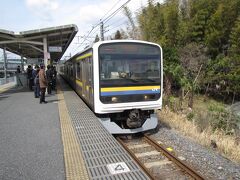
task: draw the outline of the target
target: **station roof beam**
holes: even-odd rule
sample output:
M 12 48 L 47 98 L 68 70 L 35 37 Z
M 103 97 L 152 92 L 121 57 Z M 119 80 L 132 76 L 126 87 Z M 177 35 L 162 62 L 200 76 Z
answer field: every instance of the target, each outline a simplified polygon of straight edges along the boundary
M 50 58 L 51 60 L 56 61 L 60 60 L 66 50 L 72 41 L 78 31 L 78 27 L 73 24 L 69 24 L 71 25 L 67 25 L 45 28 L 19 32 L 17 33 L 11 31 L 0 29 L 0 48 L 5 49 L 10 52 L 17 54 L 26 58 L 37 58 L 44 59 L 46 65 L 46 60 Z

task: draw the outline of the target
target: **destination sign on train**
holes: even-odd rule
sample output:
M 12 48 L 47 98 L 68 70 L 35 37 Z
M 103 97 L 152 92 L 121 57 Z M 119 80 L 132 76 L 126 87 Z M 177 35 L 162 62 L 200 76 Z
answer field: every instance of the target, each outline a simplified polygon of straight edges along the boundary
M 103 54 L 117 54 L 121 53 L 136 54 L 159 54 L 159 48 L 153 47 L 155 46 L 147 45 L 143 45 L 136 43 L 131 43 L 133 44 L 127 43 L 129 44 L 123 43 L 119 43 L 117 44 L 112 44 L 102 45 L 100 48 L 100 53 Z

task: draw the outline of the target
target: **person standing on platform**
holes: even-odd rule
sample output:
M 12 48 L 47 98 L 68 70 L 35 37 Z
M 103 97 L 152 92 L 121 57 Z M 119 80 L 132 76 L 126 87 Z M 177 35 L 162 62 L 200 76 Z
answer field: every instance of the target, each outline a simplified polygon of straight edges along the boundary
M 21 72 L 20 66 L 17 66 L 17 73 L 20 74 Z
M 48 65 L 47 68 L 46 74 L 48 83 L 48 87 L 47 88 L 48 94 L 51 94 L 52 87 L 53 73 L 52 69 L 50 65 Z
M 53 74 L 52 88 L 54 90 L 56 90 L 56 82 L 57 74 L 56 67 L 54 66 L 52 66 Z
M 38 72 L 39 74 L 40 69 L 38 65 L 36 65 L 35 68 L 36 69 L 32 71 L 32 75 L 34 80 L 34 92 L 35 98 L 38 98 L 40 95 L 40 90 L 39 81 L 39 77 Z
M 22 81 L 21 83 L 20 75 L 21 71 L 20 66 L 17 67 L 16 76 L 17 86 L 23 86 Z
M 32 73 L 32 69 L 31 65 L 28 65 L 27 72 L 28 86 L 29 84 L 29 90 L 34 90 L 32 89 L 33 85 L 33 80 Z
M 48 84 L 45 72 L 45 67 L 43 64 L 40 66 L 39 77 L 39 82 L 41 94 L 40 97 L 40 104 L 45 103 L 47 103 L 47 101 L 45 101 L 45 92 Z

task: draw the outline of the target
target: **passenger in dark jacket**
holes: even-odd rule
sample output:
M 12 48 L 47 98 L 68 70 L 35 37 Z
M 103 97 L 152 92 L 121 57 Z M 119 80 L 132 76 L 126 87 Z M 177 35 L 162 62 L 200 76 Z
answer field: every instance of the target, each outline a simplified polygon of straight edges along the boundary
M 48 83 L 48 87 L 47 88 L 48 94 L 51 94 L 52 86 L 53 74 L 52 69 L 50 65 L 48 65 L 47 68 L 46 74 Z
M 18 66 L 17 69 L 17 73 L 20 74 L 21 72 L 20 66 Z
M 28 65 L 27 72 L 27 77 L 29 88 L 29 90 L 33 90 L 33 80 L 32 73 L 32 69 L 31 65 Z
M 40 88 L 39 81 L 39 77 L 38 72 L 39 74 L 40 69 L 38 65 L 36 65 L 35 68 L 36 69 L 32 71 L 32 76 L 34 80 L 34 92 L 35 98 L 38 98 L 40 95 Z
M 53 77 L 52 82 L 52 89 L 55 90 L 56 90 L 56 82 L 57 74 L 56 67 L 54 66 L 52 66 Z

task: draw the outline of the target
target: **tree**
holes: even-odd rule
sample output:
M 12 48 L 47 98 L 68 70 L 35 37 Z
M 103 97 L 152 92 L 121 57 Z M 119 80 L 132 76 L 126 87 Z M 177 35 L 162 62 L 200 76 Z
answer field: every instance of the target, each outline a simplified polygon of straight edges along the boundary
M 230 38 L 231 47 L 230 48 L 231 55 L 239 55 L 240 57 L 240 15 L 237 21 L 236 21 L 231 33 Z
M 129 37 L 135 39 L 139 39 L 139 36 L 138 29 L 135 24 L 134 20 L 132 16 L 132 14 L 128 7 L 126 5 L 124 8 L 124 13 L 128 19 L 130 26 L 127 28 L 128 30 Z
M 94 43 L 98 42 L 100 39 L 98 35 L 98 33 L 95 38 Z
M 189 90 L 191 92 L 189 96 L 189 101 L 188 106 L 192 108 L 193 106 L 193 102 L 194 92 L 196 88 L 199 81 L 201 75 L 203 77 L 202 72 L 205 68 L 207 64 L 208 57 L 204 54 L 206 54 L 206 49 L 203 45 L 195 43 L 191 43 L 180 49 L 180 61 L 183 68 L 185 79 L 184 84 L 181 84 L 183 89 L 185 88 Z
M 171 46 L 177 46 L 178 41 L 177 37 L 178 37 L 179 17 L 178 10 L 178 1 L 172 0 L 171 0 L 166 8 L 166 20 L 165 25 L 166 23 L 166 29 L 165 31 L 168 45 Z
M 229 1 L 225 0 L 222 0 L 218 5 L 217 9 L 210 19 L 208 26 L 208 32 L 206 36 L 206 43 L 208 47 L 209 51 L 209 53 L 213 59 L 217 57 L 217 55 L 223 53 L 227 56 L 227 52 L 229 45 L 230 34 L 235 22 L 237 19 L 239 12 L 240 1 L 238 0 Z
M 144 40 L 150 41 L 158 43 L 162 45 L 165 44 L 165 32 L 164 34 L 165 29 L 164 16 L 164 11 L 163 13 L 164 8 L 159 4 L 158 3 L 155 7 L 151 1 L 149 1 L 149 6 L 143 9 L 142 8 L 142 13 L 139 15 L 138 16 L 139 30 L 140 28 L 141 35 Z
M 122 39 L 122 38 L 121 34 L 119 30 L 117 30 L 115 34 L 114 39 Z
M 164 63 L 163 61 L 164 69 L 163 67 L 164 75 L 164 83 L 165 89 L 164 87 L 164 92 L 166 96 L 170 95 L 172 92 L 172 87 L 174 82 L 176 84 L 174 85 L 179 85 L 181 80 L 182 75 L 183 75 L 181 66 L 180 65 L 178 52 L 176 48 L 166 47 L 167 48 L 163 48 L 164 54 Z
M 240 71 L 240 56 L 226 57 L 225 58 L 223 55 L 219 55 L 216 60 L 209 65 L 209 69 L 206 78 L 206 82 L 210 84 L 209 92 L 213 95 L 216 96 L 220 97 L 225 101 L 232 97 L 232 102 L 234 102 L 235 95 L 239 95 L 240 89 L 240 75 L 239 77 Z
M 225 95 L 228 93 L 232 95 L 236 94 L 240 95 L 239 84 L 239 76 L 235 75 L 240 72 L 240 40 L 240 19 L 240 0 L 188 0 L 184 0 L 179 4 L 180 0 L 166 0 L 162 3 L 154 4 L 152 0 L 149 0 L 148 6 L 143 8 L 137 17 L 142 39 L 160 44 L 163 48 L 164 60 L 164 92 L 168 95 L 177 90 L 181 87 L 182 91 L 187 90 L 192 93 L 189 97 L 189 106 L 192 106 L 194 92 L 198 87 L 202 90 L 209 86 L 209 91 L 215 91 L 211 94 Z M 221 88 L 215 90 L 220 84 Z

